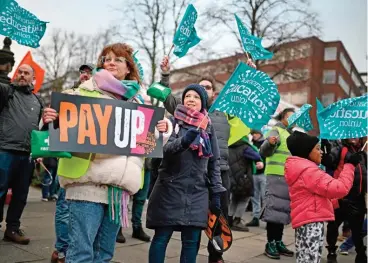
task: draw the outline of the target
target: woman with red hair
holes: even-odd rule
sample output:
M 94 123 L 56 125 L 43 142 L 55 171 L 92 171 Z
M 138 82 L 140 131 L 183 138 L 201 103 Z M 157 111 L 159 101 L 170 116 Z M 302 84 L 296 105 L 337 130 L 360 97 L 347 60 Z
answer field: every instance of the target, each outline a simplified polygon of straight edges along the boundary
M 66 198 L 70 203 L 69 237 L 70 241 L 65 262 L 110 262 L 113 257 L 116 239 L 120 225 L 120 218 L 123 228 L 127 222 L 127 204 L 129 195 L 134 194 L 139 190 L 142 182 L 141 173 L 144 162 L 144 157 L 100 154 L 78 154 L 69 159 L 60 159 L 58 173 L 62 187 L 66 189 Z M 91 79 L 80 85 L 77 89 L 64 91 L 64 93 L 76 95 L 122 100 L 141 104 L 143 101 L 138 93 L 140 81 L 138 70 L 133 58 L 133 49 L 124 42 L 105 46 L 98 59 L 97 68 Z M 163 132 L 165 144 L 171 133 L 173 125 L 165 119 L 158 122 L 156 129 L 156 137 Z M 57 119 L 57 114 L 55 110 L 49 108 L 44 110 L 43 123 L 49 123 Z M 115 201 L 119 202 L 118 207 Z

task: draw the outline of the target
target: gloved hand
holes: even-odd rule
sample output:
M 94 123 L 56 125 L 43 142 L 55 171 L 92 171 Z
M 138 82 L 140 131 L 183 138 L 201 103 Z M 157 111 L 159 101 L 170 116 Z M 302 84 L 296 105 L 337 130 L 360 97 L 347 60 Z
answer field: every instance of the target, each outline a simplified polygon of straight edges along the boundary
M 189 146 L 196 138 L 199 134 L 200 131 L 194 128 L 190 129 L 189 129 L 182 138 L 182 145 L 185 147 L 189 147 Z
M 345 159 L 345 163 L 349 163 L 355 165 L 353 166 L 357 166 L 360 162 L 362 158 L 362 153 L 364 152 L 356 152 L 358 153 L 350 154 L 346 155 Z
M 212 194 L 211 201 L 210 209 L 213 211 L 220 211 L 221 209 L 221 200 L 220 196 L 221 197 L 220 193 L 214 193 L 216 194 Z

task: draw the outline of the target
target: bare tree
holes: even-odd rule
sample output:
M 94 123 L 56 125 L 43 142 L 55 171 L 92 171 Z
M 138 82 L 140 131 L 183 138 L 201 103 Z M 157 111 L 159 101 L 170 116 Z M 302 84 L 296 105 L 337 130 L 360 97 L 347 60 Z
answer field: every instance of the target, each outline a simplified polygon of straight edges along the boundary
M 218 28 L 218 33 L 228 38 L 230 34 L 236 37 L 239 44 L 238 51 L 242 50 L 242 44 L 234 16 L 234 13 L 239 16 L 252 35 L 264 38 L 267 48 L 273 51 L 275 56 L 283 55 L 284 59 L 284 63 L 275 65 L 275 71 L 273 77 L 286 73 L 287 63 L 287 57 L 291 56 L 288 49 L 283 49 L 283 44 L 313 35 L 319 35 L 320 31 L 320 25 L 317 13 L 310 10 L 310 0 L 223 0 L 220 4 L 210 9 L 205 13 L 208 19 L 207 28 Z M 256 63 L 262 65 L 264 61 Z
M 106 30 L 102 30 L 94 35 L 78 35 L 73 32 L 69 32 L 57 29 L 52 32 L 50 37 L 48 43 L 35 50 L 35 54 L 38 60 L 46 72 L 45 83 L 51 82 L 54 91 L 61 91 L 65 86 L 70 85 L 76 78 L 79 64 L 80 65 L 87 62 L 90 63 L 96 63 L 98 54 L 101 51 L 102 47 L 111 41 L 118 31 L 116 27 L 112 27 Z
M 154 83 L 157 72 L 157 65 L 159 64 L 159 60 L 169 51 L 173 38 L 181 18 L 190 0 L 128 0 L 124 2 L 125 8 L 114 9 L 122 13 L 122 17 L 118 24 L 121 24 L 123 20 L 124 27 L 122 31 L 122 38 L 127 42 L 131 42 L 135 49 L 143 51 L 143 54 L 139 57 L 143 57 L 142 62 L 150 68 L 148 84 Z

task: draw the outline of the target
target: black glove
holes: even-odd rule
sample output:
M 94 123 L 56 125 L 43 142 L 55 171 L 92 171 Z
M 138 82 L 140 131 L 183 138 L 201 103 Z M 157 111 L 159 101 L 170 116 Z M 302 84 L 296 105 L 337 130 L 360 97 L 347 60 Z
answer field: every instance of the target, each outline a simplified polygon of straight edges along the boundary
M 189 147 L 190 144 L 196 139 L 199 134 L 200 131 L 194 128 L 190 129 L 189 129 L 182 138 L 182 145 L 185 147 Z
M 345 163 L 349 163 L 355 165 L 353 166 L 357 166 L 360 162 L 362 159 L 362 153 L 364 152 L 356 152 L 358 153 L 350 154 L 346 155 L 345 159 Z

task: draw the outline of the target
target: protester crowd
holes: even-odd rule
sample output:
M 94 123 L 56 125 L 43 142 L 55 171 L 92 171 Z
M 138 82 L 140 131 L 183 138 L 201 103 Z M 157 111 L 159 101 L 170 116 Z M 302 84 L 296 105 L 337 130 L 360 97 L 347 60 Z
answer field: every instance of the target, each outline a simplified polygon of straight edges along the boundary
M 56 200 L 55 228 L 56 236 L 55 251 L 52 255 L 51 262 L 110 262 L 114 254 L 115 242 L 125 243 L 122 227 L 127 227 L 128 203 L 132 201 L 132 213 L 133 237 L 148 242 L 152 239 L 144 231 L 141 220 L 144 204 L 148 198 L 146 227 L 155 230 L 147 257 L 149 263 L 162 263 L 173 232 L 181 232 L 182 245 L 180 262 L 196 263 L 202 231 L 207 227 L 208 211 L 222 212 L 233 231 L 249 231 L 249 227 L 259 227 L 261 221 L 267 222 L 267 241 L 264 254 L 271 259 L 295 256 L 298 263 L 320 262 L 325 241 L 328 249 L 327 263 L 337 262 L 338 251 L 344 254 L 355 245 L 357 263 L 367 262 L 366 248 L 363 242 L 366 230 L 367 154 L 366 138 L 355 138 L 332 142 L 297 131 L 289 127 L 288 118 L 296 111 L 292 108 L 286 108 L 273 118 L 278 122 L 268 131 L 254 130 L 229 145 L 230 131 L 229 120 L 233 117 L 221 112 L 207 112 L 214 101 L 216 92 L 216 81 L 210 76 L 202 76 L 197 82 L 184 87 L 181 96 L 168 95 L 164 102 L 167 116 L 156 124 L 156 139 L 161 134 L 163 138 L 163 158 L 146 159 L 142 157 L 86 153 L 73 154 L 71 159 L 31 159 L 30 137 L 32 130 L 47 130 L 50 123 L 58 124 L 58 112 L 42 102 L 39 96 L 32 93 L 34 76 L 33 68 L 26 64 L 20 65 L 12 82 L 7 76 L 14 66 L 14 55 L 10 49 L 11 41 L 6 37 L 0 58 L 0 224 L 3 220 L 4 203 L 8 189 L 12 188 L 12 197 L 7 213 L 4 241 L 28 245 L 30 240 L 21 228 L 20 220 L 25 206 L 35 164 L 40 162 L 45 168 L 42 195 L 42 201 Z M 134 49 L 123 42 L 104 46 L 95 65 L 82 63 L 79 69 L 80 77 L 74 86 L 64 90 L 65 94 L 125 101 L 144 105 L 147 94 L 124 84 L 123 80 L 130 80 L 142 85 L 138 69 L 133 58 Z M 287 248 L 283 241 L 284 226 L 291 224 L 295 231 L 296 239 L 295 252 Z M 170 87 L 170 59 L 166 56 L 161 60 L 161 86 Z M 344 221 L 351 232 L 351 236 L 339 249 L 336 245 L 340 226 Z M 210 242 L 208 242 L 209 263 L 223 262 L 223 253 Z M 244 214 L 251 204 L 254 218 L 249 222 L 244 222 Z M 256 67 L 250 59 L 246 64 Z M 324 229 L 326 221 L 327 225 L 326 239 Z

